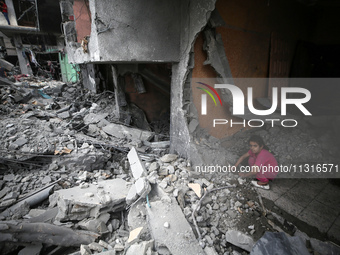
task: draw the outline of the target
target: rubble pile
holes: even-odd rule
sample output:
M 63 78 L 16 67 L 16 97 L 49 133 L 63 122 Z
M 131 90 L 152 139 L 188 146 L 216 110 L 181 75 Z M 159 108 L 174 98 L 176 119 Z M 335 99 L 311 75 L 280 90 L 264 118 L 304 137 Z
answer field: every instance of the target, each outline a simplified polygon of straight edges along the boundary
M 234 177 L 208 179 L 213 176 L 203 177 L 193 171 L 188 161 L 172 154 L 165 154 L 169 145 L 168 141 L 152 141 L 153 132 L 122 125 L 115 114 L 113 93 L 104 93 L 96 95 L 83 91 L 79 92 L 74 85 L 66 85 L 58 82 L 40 85 L 10 84 L 1 88 L 2 107 L 3 113 L 0 128 L 4 134 L 1 138 L 1 157 L 3 174 L 1 176 L 1 210 L 2 228 L 8 242 L 2 248 L 3 253 L 21 249 L 14 243 L 14 236 L 20 232 L 19 241 L 28 245 L 23 249 L 37 249 L 44 252 L 59 248 L 72 246 L 76 254 L 108 253 L 147 254 L 181 254 L 183 248 L 192 249 L 193 254 L 231 252 L 238 249 L 226 239 L 226 232 L 235 226 L 241 216 L 241 208 L 250 212 L 253 209 L 243 208 L 247 201 L 228 181 L 238 184 Z M 213 191 L 198 205 L 205 189 L 212 190 L 219 186 L 232 186 L 229 188 Z M 134 230 L 141 228 L 133 222 L 140 220 L 146 221 L 137 237 L 133 238 Z M 61 235 L 44 242 L 42 236 L 50 237 L 50 228 Z M 156 216 L 170 215 L 175 218 L 160 219 Z M 43 244 L 31 245 L 32 240 L 39 240 Z M 75 241 L 69 236 L 77 236 L 81 243 Z M 40 229 L 35 237 L 32 233 L 35 228 Z M 14 94 L 22 99 L 14 101 Z M 174 238 L 179 238 L 178 243 L 174 242 Z M 164 238 L 172 233 L 172 238 Z M 195 221 L 199 230 L 195 229 Z M 143 213 L 138 209 L 143 207 Z M 69 238 L 60 238 L 64 235 Z
M 194 171 L 189 161 L 174 154 L 168 154 L 169 141 L 154 141 L 155 134 L 151 129 L 143 130 L 122 124 L 115 112 L 113 93 L 107 92 L 96 95 L 78 88 L 79 84 L 71 85 L 51 81 L 32 86 L 32 84 L 10 83 L 1 87 L 1 117 L 0 128 L 2 132 L 0 150 L 0 254 L 18 253 L 23 254 L 129 254 L 133 255 L 182 254 L 249 254 L 255 242 L 261 238 L 265 231 L 276 231 L 280 229 L 293 235 L 297 228 L 290 225 L 288 229 L 280 223 L 279 217 L 266 211 L 259 196 L 250 185 L 236 175 L 219 173 L 209 174 Z M 242 146 L 234 146 L 235 153 Z

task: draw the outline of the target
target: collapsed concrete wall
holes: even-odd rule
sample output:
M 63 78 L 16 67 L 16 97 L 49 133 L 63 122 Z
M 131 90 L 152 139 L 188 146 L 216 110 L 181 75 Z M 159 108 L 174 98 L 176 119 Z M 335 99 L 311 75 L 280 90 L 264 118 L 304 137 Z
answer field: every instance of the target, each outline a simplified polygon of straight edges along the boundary
M 67 19 L 64 25 L 67 47 L 70 63 L 93 63 L 152 62 L 173 62 L 171 90 L 171 127 L 170 135 L 172 140 L 171 150 L 195 161 L 200 161 L 197 150 L 193 144 L 188 127 L 188 121 L 186 117 L 187 107 L 192 101 L 190 97 L 184 96 L 190 89 L 190 82 L 193 56 L 192 49 L 197 35 L 206 25 L 215 6 L 215 0 L 205 1 L 141 1 L 137 3 L 130 1 L 119 1 L 113 5 L 110 1 L 102 1 L 98 2 L 90 0 L 89 4 L 92 19 L 91 28 L 91 36 L 82 42 L 82 46 L 76 42 L 76 30 L 75 21 Z M 86 87 L 93 90 L 95 84 L 90 82 Z M 65 1 L 72 3 L 74 1 Z

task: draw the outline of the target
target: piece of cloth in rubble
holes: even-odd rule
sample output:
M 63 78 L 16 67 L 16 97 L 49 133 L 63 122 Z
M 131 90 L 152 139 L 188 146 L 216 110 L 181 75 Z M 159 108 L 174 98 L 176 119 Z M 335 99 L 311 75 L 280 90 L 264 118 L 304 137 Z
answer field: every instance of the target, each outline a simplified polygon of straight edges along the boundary
M 36 59 L 35 54 L 31 51 L 33 50 L 30 50 L 31 62 L 35 64 L 36 67 L 40 66 Z
M 291 237 L 282 232 L 276 233 L 270 232 L 266 232 L 256 243 L 251 250 L 250 255 L 306 255 L 310 255 L 303 241 L 300 237 L 296 236 Z
M 257 173 L 256 176 L 257 179 L 262 182 L 267 182 L 275 178 L 277 174 L 278 173 L 274 171 L 274 168 L 278 166 L 278 164 L 275 158 L 268 150 L 264 149 L 262 149 L 257 155 L 255 154 L 250 150 L 248 151 L 249 157 L 248 162 L 249 166 L 253 166 L 255 165 L 259 167 L 261 171 Z

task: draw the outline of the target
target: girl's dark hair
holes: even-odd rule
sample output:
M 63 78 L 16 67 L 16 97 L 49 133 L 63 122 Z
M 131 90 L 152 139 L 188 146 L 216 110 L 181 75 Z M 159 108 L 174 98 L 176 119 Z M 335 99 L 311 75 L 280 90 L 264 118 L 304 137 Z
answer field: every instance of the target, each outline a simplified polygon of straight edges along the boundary
M 261 148 L 262 145 L 264 150 L 265 149 L 271 152 L 272 153 L 274 153 L 270 151 L 269 147 L 265 145 L 263 140 L 262 137 L 261 137 L 257 135 L 254 135 L 250 137 L 248 141 L 248 143 L 252 142 L 256 142 Z

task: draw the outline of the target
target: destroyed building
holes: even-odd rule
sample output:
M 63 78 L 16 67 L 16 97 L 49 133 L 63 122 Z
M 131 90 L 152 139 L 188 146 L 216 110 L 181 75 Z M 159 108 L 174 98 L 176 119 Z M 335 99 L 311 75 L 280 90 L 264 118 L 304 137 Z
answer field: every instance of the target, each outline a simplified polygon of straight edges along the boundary
M 213 162 L 223 164 L 233 159 L 220 160 L 226 152 L 219 148 L 207 154 L 199 147 L 205 143 L 213 143 L 227 138 L 244 128 L 241 124 L 233 126 L 219 125 L 214 129 L 211 124 L 214 118 L 233 119 L 227 107 L 220 107 L 205 116 L 200 115 L 200 98 L 202 93 L 190 79 L 216 78 L 220 77 L 232 79 L 242 78 L 337 77 L 337 60 L 333 59 L 329 47 L 338 54 L 339 36 L 327 29 L 337 23 L 334 12 L 339 7 L 336 1 L 259 1 L 240 4 L 235 1 L 205 1 L 199 2 L 183 1 L 171 2 L 141 1 L 137 4 L 130 1 L 117 1 L 113 4 L 109 1 L 89 1 L 84 5 L 83 1 L 60 1 L 67 52 L 71 63 L 80 64 L 86 88 L 96 91 L 105 89 L 114 90 L 119 101 L 116 105 L 118 113 L 124 107 L 127 100 L 135 104 L 144 111 L 149 122 L 170 115 L 171 151 L 189 158 L 198 164 Z M 314 106 L 327 103 L 326 109 L 334 109 L 326 114 L 322 109 L 317 109 L 320 115 L 333 115 L 336 121 L 326 124 L 331 130 L 339 122 L 338 109 L 333 107 L 339 87 L 334 86 L 328 89 L 334 93 L 313 93 Z M 258 79 L 253 97 L 267 101 L 271 99 L 272 87 L 281 87 L 285 84 L 267 84 L 265 79 Z M 231 106 L 233 102 L 227 95 L 222 94 L 222 100 Z M 328 72 L 320 75 L 321 69 L 326 68 L 326 61 L 332 67 Z M 240 88 L 246 93 L 246 85 L 240 84 Z M 208 100 L 208 108 L 213 108 L 213 102 Z M 234 117 L 234 121 L 242 122 L 244 120 Z M 310 88 L 317 92 L 319 88 Z M 248 120 L 253 116 L 245 116 Z M 328 101 L 324 97 L 331 97 Z
M 3 55 L 2 58 L 1 66 L 6 68 L 8 72 L 17 72 L 22 74 L 51 77 L 56 80 L 61 80 L 65 82 L 73 82 L 77 81 L 77 67 L 73 66 L 68 63 L 67 55 L 64 51 L 64 40 L 60 26 L 61 20 L 60 9 L 58 1 L 21 1 L 15 1 L 9 0 L 6 1 L 9 24 L 6 20 L 4 15 L 0 15 L 0 43 Z M 12 65 L 21 67 L 19 70 L 12 70 Z
M 282 174 L 267 190 L 255 189 L 249 181 L 229 172 L 218 172 L 218 166 L 231 167 L 248 148 L 248 137 L 253 134 L 262 136 L 281 165 L 316 162 L 338 165 L 340 110 L 337 98 L 339 90 L 338 81 L 320 87 L 316 78 L 339 77 L 339 53 L 340 36 L 330 29 L 340 23 L 337 17 L 340 5 L 334 0 L 195 0 L 158 1 L 105 0 L 7 1 L 10 25 L 2 15 L 0 22 L 7 54 L 4 60 L 20 67 L 20 73 L 31 75 L 18 78 L 15 73 L 0 81 L 0 129 L 3 134 L 0 143 L 0 253 L 5 254 L 180 254 L 270 254 L 277 250 L 291 254 L 339 254 L 340 219 L 338 171 L 333 175 L 295 176 Z M 281 101 L 284 87 L 296 87 L 284 78 L 313 78 L 297 85 L 311 92 L 313 98 L 302 108 L 279 105 L 271 116 L 260 118 L 254 109 L 269 110 L 276 98 Z M 44 76 L 34 70 L 34 58 L 41 66 L 52 60 L 60 68 L 59 77 Z M 224 89 L 210 90 L 216 84 L 236 84 L 245 98 L 241 105 Z M 314 116 L 307 116 L 301 109 L 310 110 Z M 244 110 L 243 114 L 234 114 L 235 108 Z M 298 125 L 288 128 L 292 123 L 286 120 L 293 119 Z M 288 111 L 287 117 L 282 115 L 283 108 Z M 249 82 L 254 89 L 249 93 Z

